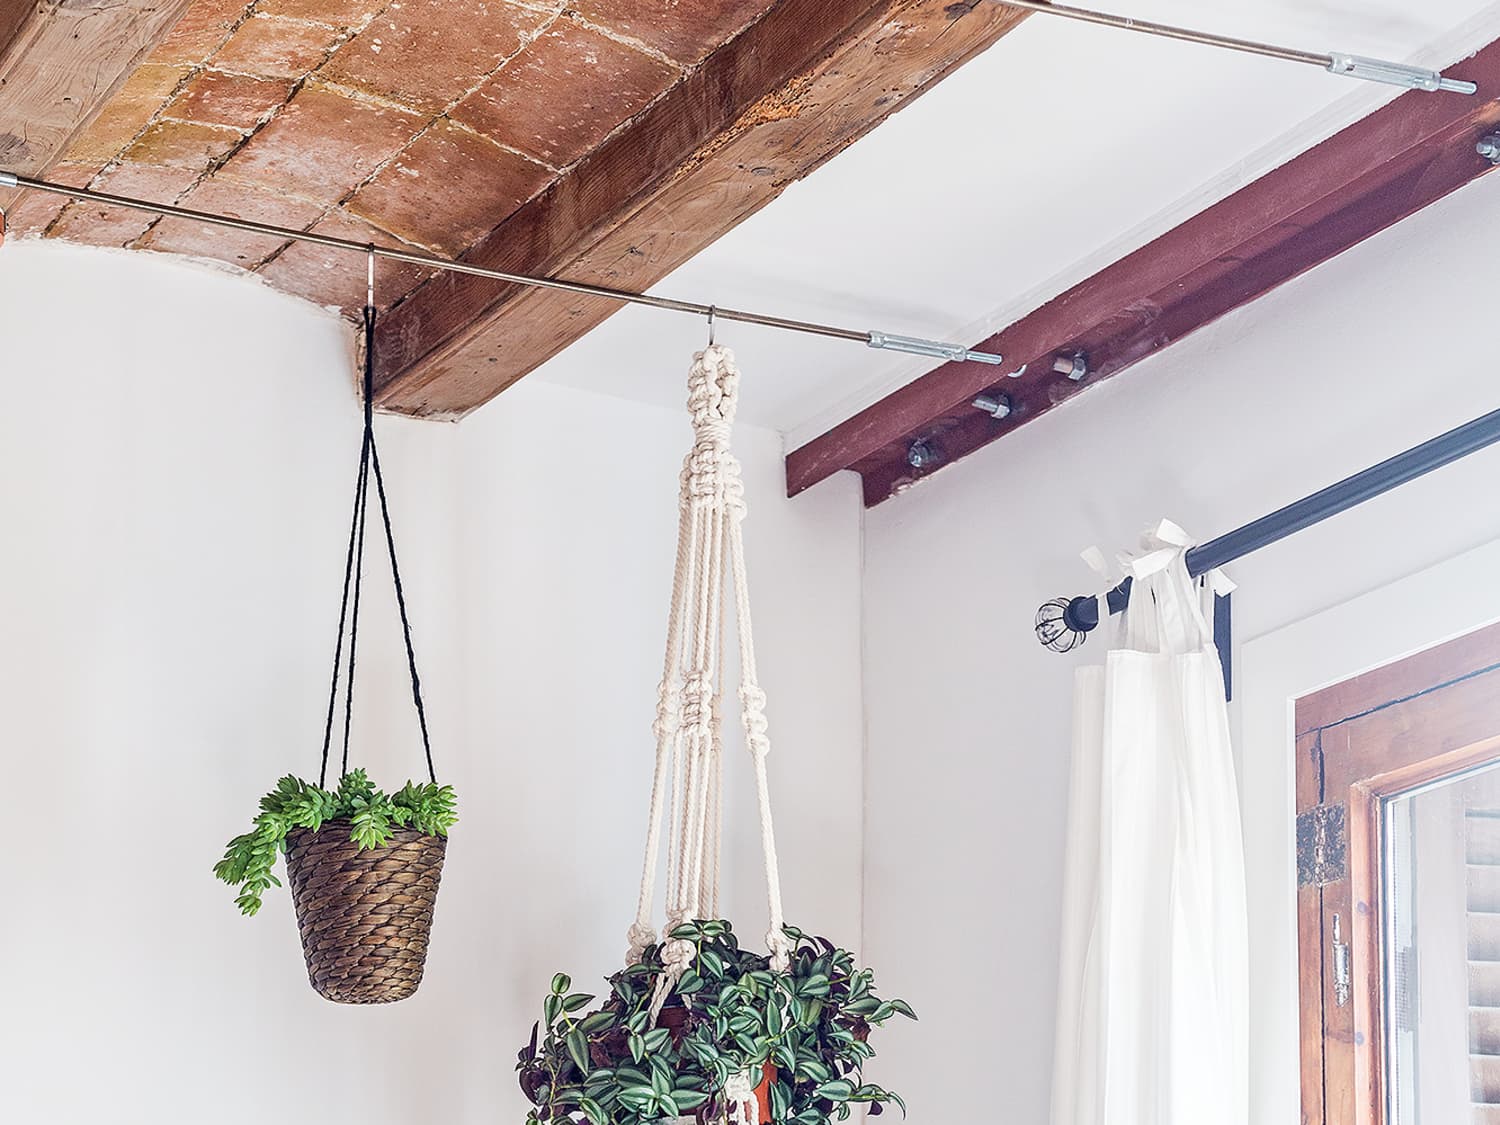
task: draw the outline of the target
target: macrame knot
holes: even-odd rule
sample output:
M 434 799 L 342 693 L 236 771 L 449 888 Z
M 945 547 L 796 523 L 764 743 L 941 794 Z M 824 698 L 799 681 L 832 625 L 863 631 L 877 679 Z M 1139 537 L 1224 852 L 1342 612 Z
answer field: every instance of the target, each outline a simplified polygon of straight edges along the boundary
M 696 946 L 690 941 L 679 939 L 670 939 L 661 948 L 660 955 L 664 970 L 657 980 L 650 1007 L 650 1022 L 654 1027 L 669 994 L 691 964 L 696 954 Z M 676 921 L 668 925 L 669 932 L 682 922 Z
M 680 728 L 677 711 L 672 705 L 673 694 L 670 680 L 664 679 L 660 682 L 655 719 L 652 727 L 653 733 L 657 739 L 671 738 Z
M 707 449 L 694 451 L 688 459 L 689 471 L 686 487 L 687 499 L 690 505 L 700 508 L 718 503 L 725 492 L 721 463 L 722 457 L 720 451 Z
M 696 440 L 694 450 L 695 455 L 710 459 L 712 463 L 718 463 L 729 450 L 732 432 L 730 423 L 720 418 L 709 417 L 695 424 Z
M 737 520 L 742 520 L 746 514 L 747 509 L 744 496 L 744 488 L 738 460 L 731 455 L 725 457 L 725 475 L 723 483 L 723 501 L 726 511 Z
M 629 946 L 627 958 L 627 964 L 638 964 L 646 949 L 656 942 L 657 936 L 654 928 L 647 924 L 636 922 L 630 926 L 627 934 Z
M 675 969 L 679 976 L 691 964 L 696 953 L 696 948 L 693 942 L 682 939 L 671 939 L 662 946 L 661 958 L 664 965 L 671 969 Z
M 770 955 L 770 966 L 774 972 L 784 972 L 788 969 L 790 962 L 790 956 L 793 946 L 786 934 L 780 928 L 774 928 L 767 932 L 765 939 L 768 951 Z
M 705 737 L 712 732 L 714 687 L 705 673 L 698 670 L 686 678 L 682 692 L 681 726 L 689 730 L 696 730 Z
M 758 1116 L 758 1108 L 755 1101 L 755 1082 L 751 1071 L 745 1070 L 730 1074 L 723 1087 L 723 1098 L 729 1109 L 729 1122 L 733 1125 L 759 1125 Z
M 719 347 L 711 347 L 698 354 L 689 376 L 688 406 L 694 427 L 701 433 L 710 427 L 722 426 L 727 441 L 728 429 L 733 423 L 736 414 L 739 382 L 738 372 L 727 360 L 727 351 Z

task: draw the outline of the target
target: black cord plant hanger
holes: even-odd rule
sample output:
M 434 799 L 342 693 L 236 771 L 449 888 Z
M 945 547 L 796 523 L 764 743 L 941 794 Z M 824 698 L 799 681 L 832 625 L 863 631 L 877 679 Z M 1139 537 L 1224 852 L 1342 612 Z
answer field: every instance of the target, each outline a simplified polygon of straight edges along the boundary
M 367 302 L 363 310 L 363 375 L 362 379 L 363 433 L 345 569 L 337 639 L 318 785 L 325 786 L 333 725 L 343 661 L 343 646 L 346 629 L 349 641 L 342 754 L 340 778 L 348 777 L 350 740 L 369 486 L 373 474 L 408 663 L 412 696 L 418 720 L 430 783 L 437 782 L 405 596 L 399 568 L 387 496 L 373 424 L 373 384 L 376 310 L 374 304 L 374 253 L 368 260 Z
M 241 889 L 237 900 L 244 914 L 256 913 L 265 890 L 280 883 L 272 872 L 277 855 L 284 853 L 308 972 L 313 988 L 330 1000 L 349 1003 L 391 1002 L 412 995 L 420 984 L 449 828 L 457 821 L 454 789 L 437 783 L 412 634 L 373 421 L 374 328 L 374 247 L 369 254 L 367 299 L 363 314 L 363 431 L 347 551 L 333 669 L 317 786 L 289 774 L 263 799 L 252 831 L 231 841 L 214 874 Z M 372 477 L 381 518 L 429 781 L 408 784 L 392 795 L 375 788 L 363 769 L 349 769 L 355 676 L 368 508 Z M 337 790 L 325 789 L 342 679 L 344 706 L 342 753 Z

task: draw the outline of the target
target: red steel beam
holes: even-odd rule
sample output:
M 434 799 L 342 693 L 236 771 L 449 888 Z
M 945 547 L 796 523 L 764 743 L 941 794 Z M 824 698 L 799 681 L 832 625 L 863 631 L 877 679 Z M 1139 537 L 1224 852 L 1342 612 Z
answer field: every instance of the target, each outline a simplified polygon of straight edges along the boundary
M 1028 365 L 1022 378 L 996 380 L 996 369 L 972 363 L 945 363 L 787 455 L 787 495 L 794 495 L 843 469 L 861 473 L 866 506 L 874 506 L 930 473 L 955 462 L 1040 415 L 1079 391 L 1144 359 L 1426 207 L 1494 169 L 1474 145 L 1500 123 L 1500 47 L 1498 40 L 1446 73 L 1479 83 L 1477 97 L 1409 92 L 1060 295 L 975 347 L 1004 354 L 1012 371 Z M 1080 352 L 1089 356 L 1089 378 L 1081 385 L 1051 370 L 1056 357 Z M 1000 421 L 972 407 L 976 396 L 997 393 L 1010 396 L 1014 413 Z M 907 460 L 911 445 L 920 439 L 935 452 L 936 461 L 914 469 Z

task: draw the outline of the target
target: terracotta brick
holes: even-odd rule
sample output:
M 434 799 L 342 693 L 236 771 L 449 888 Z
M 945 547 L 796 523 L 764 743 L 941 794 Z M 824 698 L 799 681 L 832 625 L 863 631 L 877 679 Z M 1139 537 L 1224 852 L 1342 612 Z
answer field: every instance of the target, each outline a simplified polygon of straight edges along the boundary
M 527 36 L 554 18 L 552 14 L 493 0 L 448 0 L 444 3 L 395 3 L 335 53 L 321 74 L 326 78 L 434 113 L 448 106 L 521 48 Z
M 213 161 L 223 156 L 244 139 L 239 131 L 215 125 L 160 119 L 152 125 L 121 154 L 123 159 L 134 163 L 192 169 L 201 172 Z
M 249 7 L 247 0 L 193 0 L 178 22 L 147 59 L 148 63 L 199 65 L 228 38 L 236 23 L 244 17 Z
M 189 71 L 186 66 L 170 66 L 147 63 L 136 69 L 109 100 L 96 118 L 69 146 L 65 158 L 70 161 L 103 163 L 112 159 L 142 131 Z
M 256 10 L 271 15 L 286 16 L 319 22 L 340 29 L 347 29 L 360 27 L 389 4 L 389 0 L 261 0 Z
M 325 209 L 322 205 L 282 192 L 234 182 L 220 175 L 201 183 L 181 200 L 183 206 L 249 220 L 302 230 L 318 219 Z M 228 262 L 246 269 L 252 268 L 283 245 L 282 238 L 251 233 L 168 217 L 161 221 L 136 244 L 138 248 L 172 252 Z
M 228 41 L 210 59 L 211 65 L 217 69 L 264 77 L 300 78 L 317 68 L 340 37 L 340 32 L 324 25 L 296 19 L 256 14 L 242 24 Z
M 55 220 L 68 202 L 64 197 L 37 191 L 19 191 L 8 194 L 3 198 L 7 219 L 8 235 L 12 238 L 41 234 L 51 222 Z M 85 187 L 97 173 L 97 165 L 92 163 L 64 163 L 51 166 L 45 173 L 47 180 L 75 187 Z
M 198 169 L 167 165 L 153 165 L 121 163 L 113 166 L 98 176 L 91 185 L 98 190 L 153 202 L 173 203 L 196 182 L 201 173 Z
M 267 79 L 203 70 L 194 77 L 164 111 L 166 116 L 180 120 L 224 126 L 248 132 L 254 129 L 285 103 L 293 87 L 289 79 Z
M 753 23 L 772 6 L 772 0 L 574 0 L 573 6 L 583 18 L 640 41 L 674 59 L 686 63 L 696 63 L 724 42 Z
M 643 108 L 677 79 L 679 72 L 661 61 L 569 20 L 561 20 L 457 107 L 451 116 L 498 141 L 559 167 L 567 166 L 591 150 L 615 128 Z
M 416 115 L 393 107 L 345 95 L 311 82 L 302 88 L 285 108 L 225 165 L 234 179 L 283 188 L 312 199 L 336 202 L 407 144 L 424 122 Z
M 413 244 L 429 247 L 447 254 L 458 254 L 494 227 L 553 178 L 550 169 L 442 119 L 389 164 L 348 203 L 348 210 Z
M 303 297 L 319 305 L 340 309 L 345 315 L 355 316 L 364 303 L 366 284 L 366 258 L 358 253 L 296 242 L 258 271 L 263 278 L 282 291 Z M 377 264 L 376 300 L 379 307 L 386 308 L 405 295 L 433 272 L 417 266 L 381 260 Z M 316 232 L 356 242 L 403 248 L 401 242 L 378 228 L 341 212 L 333 212 L 311 229 Z
M 123 247 L 137 239 L 158 217 L 147 212 L 98 204 L 91 201 L 75 201 L 68 205 L 57 222 L 48 232 L 49 237 L 103 246 Z M 165 168 L 141 165 L 119 165 L 95 178 L 91 186 L 101 191 L 159 202 L 173 202 L 193 181 L 196 174 L 190 170 L 173 167 Z
M 69 204 L 47 233 L 48 237 L 84 244 L 118 248 L 126 246 L 142 235 L 152 220 L 141 213 L 109 208 L 89 203 L 75 202 Z

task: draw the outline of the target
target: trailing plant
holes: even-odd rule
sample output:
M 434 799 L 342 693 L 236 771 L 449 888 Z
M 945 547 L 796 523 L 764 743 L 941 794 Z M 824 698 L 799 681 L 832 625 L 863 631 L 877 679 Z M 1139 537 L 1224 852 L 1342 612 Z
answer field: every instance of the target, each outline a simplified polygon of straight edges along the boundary
M 240 888 L 236 902 L 245 916 L 257 913 L 265 890 L 281 884 L 272 872 L 277 856 L 285 852 L 287 834 L 296 827 L 317 831 L 329 821 L 348 821 L 351 840 L 362 850 L 386 846 L 397 828 L 411 828 L 428 835 L 445 836 L 457 819 L 454 787 L 410 782 L 390 796 L 373 785 L 362 768 L 347 773 L 332 792 L 291 775 L 281 778 L 275 789 L 261 799 L 252 830 L 229 841 L 224 858 L 213 867 L 216 877 Z
M 786 972 L 773 972 L 768 956 L 741 949 L 728 921 L 712 920 L 684 924 L 667 936 L 692 943 L 694 954 L 653 1026 L 649 1008 L 665 968 L 660 944 L 649 946 L 640 961 L 609 978 L 610 994 L 601 1007 L 585 1012 L 596 997 L 572 990 L 569 976 L 555 975 L 530 1043 L 520 1054 L 517 1069 L 522 1090 L 533 1106 L 527 1125 L 638 1125 L 692 1115 L 701 1123 L 722 1120 L 729 1109 L 722 1092 L 732 1075 L 749 1073 L 753 1085 L 768 1077 L 772 1122 L 814 1125 L 849 1117 L 852 1105 L 865 1102 L 876 1115 L 890 1102 L 906 1109 L 898 1095 L 862 1080 L 862 1066 L 874 1053 L 868 1034 L 896 1014 L 916 1018 L 907 1002 L 879 998 L 871 969 L 856 969 L 853 956 L 827 940 L 784 927 L 795 944 Z

